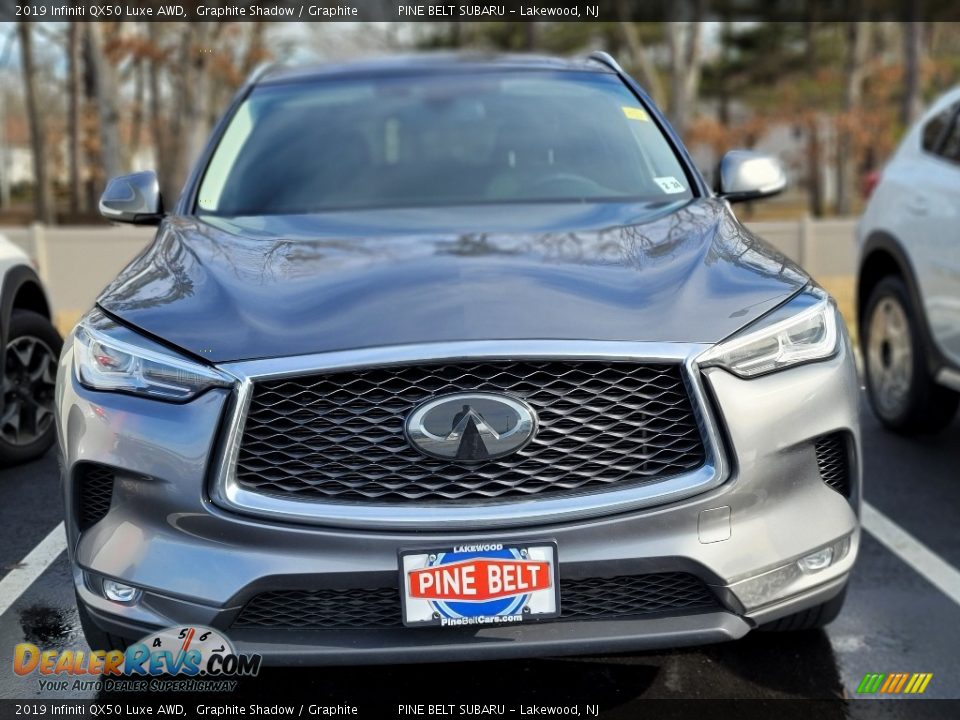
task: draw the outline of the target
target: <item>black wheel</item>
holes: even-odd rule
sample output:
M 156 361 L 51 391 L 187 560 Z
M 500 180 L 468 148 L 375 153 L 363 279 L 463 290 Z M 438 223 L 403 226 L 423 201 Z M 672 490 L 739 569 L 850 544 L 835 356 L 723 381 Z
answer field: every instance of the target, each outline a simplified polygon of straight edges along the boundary
M 816 629 L 824 627 L 833 621 L 840 613 L 845 602 L 847 587 L 845 585 L 841 592 L 829 601 L 758 627 L 761 631 L 770 632 L 792 632 Z
M 864 359 L 868 393 L 874 413 L 884 425 L 895 432 L 909 434 L 938 432 L 950 424 L 956 412 L 960 395 L 935 383 L 928 371 L 918 316 L 903 280 L 897 276 L 884 277 L 873 289 L 868 300 L 862 324 Z
M 95 625 L 86 607 L 77 596 L 76 601 L 80 623 L 85 639 L 90 648 L 96 651 L 125 650 L 136 641 L 109 633 L 104 631 Z
M 58 359 L 62 346 L 62 340 L 50 321 L 41 315 L 30 311 L 14 310 L 11 317 L 6 346 L 3 385 L 4 404 L 0 419 L 0 464 L 15 464 L 41 456 L 55 441 L 54 411 L 54 393 Z

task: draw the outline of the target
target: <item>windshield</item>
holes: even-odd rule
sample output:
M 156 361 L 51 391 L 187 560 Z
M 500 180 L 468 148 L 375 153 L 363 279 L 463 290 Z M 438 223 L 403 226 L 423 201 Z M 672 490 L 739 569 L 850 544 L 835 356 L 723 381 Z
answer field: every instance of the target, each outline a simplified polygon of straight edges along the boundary
M 200 212 L 225 216 L 314 213 L 326 210 L 535 201 L 682 200 L 692 196 L 683 168 L 659 129 L 634 96 L 616 76 L 584 72 L 499 72 L 435 76 L 341 79 L 260 87 L 239 107 L 217 147 L 203 177 L 197 201 Z

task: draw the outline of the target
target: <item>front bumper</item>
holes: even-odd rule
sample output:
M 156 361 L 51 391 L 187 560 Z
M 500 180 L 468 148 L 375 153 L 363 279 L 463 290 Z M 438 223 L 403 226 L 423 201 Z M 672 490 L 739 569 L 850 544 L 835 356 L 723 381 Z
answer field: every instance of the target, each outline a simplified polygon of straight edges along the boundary
M 729 475 L 723 483 L 704 492 L 668 504 L 609 515 L 498 530 L 426 531 L 316 527 L 233 513 L 210 501 L 209 482 L 223 447 L 222 427 L 231 405 L 231 392 L 215 389 L 184 405 L 165 404 L 129 396 L 88 391 L 75 381 L 69 344 L 63 355 L 58 400 L 69 548 L 79 598 L 102 629 L 131 638 L 160 627 L 193 622 L 223 630 L 242 652 L 260 652 L 268 664 L 436 661 L 620 651 L 713 642 L 741 637 L 753 627 L 822 603 L 841 591 L 857 555 L 859 495 L 858 385 L 849 346 L 833 358 L 745 382 L 715 367 L 701 374 L 722 434 Z M 473 629 L 262 630 L 231 627 L 246 601 L 269 589 L 396 588 L 398 549 L 506 539 L 515 542 L 553 540 L 559 546 L 560 578 L 604 577 L 663 572 L 688 572 L 702 579 L 719 598 L 718 610 L 607 620 L 576 620 Z M 84 461 L 114 467 L 116 476 L 109 513 L 82 533 L 76 518 L 75 474 Z M 814 450 L 815 438 L 838 432 L 849 434 L 851 451 L 851 496 L 845 497 L 822 482 Z M 797 568 L 798 558 L 847 537 L 848 553 L 825 570 L 806 574 Z M 111 578 L 143 589 L 141 600 L 130 607 L 111 602 L 95 591 L 97 578 Z

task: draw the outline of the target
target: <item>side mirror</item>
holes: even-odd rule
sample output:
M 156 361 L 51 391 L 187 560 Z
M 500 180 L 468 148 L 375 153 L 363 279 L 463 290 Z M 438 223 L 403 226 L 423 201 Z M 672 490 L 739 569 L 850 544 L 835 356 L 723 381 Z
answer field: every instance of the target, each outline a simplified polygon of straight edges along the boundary
M 783 167 L 776 158 L 764 154 L 743 150 L 737 150 L 726 153 L 719 164 L 719 196 L 732 203 L 758 199 L 772 196 L 781 192 L 786 188 L 787 182 Z
M 143 171 L 110 179 L 99 201 L 99 212 L 105 218 L 114 222 L 138 224 L 158 224 L 163 216 L 163 208 L 157 176 L 153 171 Z

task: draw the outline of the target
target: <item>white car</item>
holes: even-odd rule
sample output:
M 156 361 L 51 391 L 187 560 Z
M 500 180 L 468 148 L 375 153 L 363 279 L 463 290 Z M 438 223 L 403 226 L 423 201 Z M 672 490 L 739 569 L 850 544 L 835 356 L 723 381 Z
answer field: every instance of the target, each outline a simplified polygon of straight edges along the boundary
M 952 422 L 960 399 L 960 116 L 960 86 L 940 98 L 908 132 L 876 185 L 859 226 L 860 262 L 858 284 L 858 316 L 868 392 L 874 412 L 885 426 L 902 433 L 938 432 Z
M 27 254 L 0 234 L 0 346 L 4 351 L 2 390 L 0 397 L 0 467 L 18 463 L 40 456 L 53 444 L 55 437 L 53 410 L 55 381 L 62 340 L 51 321 L 50 306 L 40 280 Z

